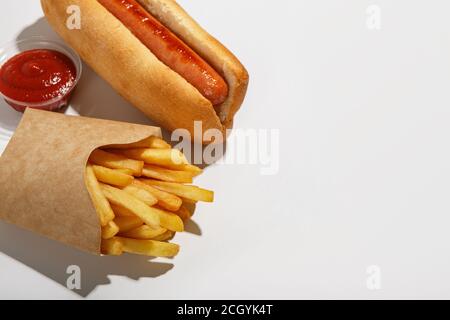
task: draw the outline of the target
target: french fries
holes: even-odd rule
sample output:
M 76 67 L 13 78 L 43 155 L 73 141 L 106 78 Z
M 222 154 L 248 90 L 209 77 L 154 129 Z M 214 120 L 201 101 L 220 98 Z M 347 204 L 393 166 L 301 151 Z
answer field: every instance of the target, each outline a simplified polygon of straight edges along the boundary
M 179 251 L 179 245 L 167 242 L 175 237 L 176 232 L 184 232 L 184 222 L 192 217 L 197 201 L 212 202 L 214 197 L 214 192 L 191 185 L 194 177 L 202 173 L 201 169 L 189 163 L 184 155 L 178 150 L 172 149 L 170 145 L 158 137 L 150 137 L 138 142 L 126 145 L 117 145 L 111 146 L 104 150 L 98 149 L 92 152 L 87 165 L 85 176 L 86 185 L 99 218 L 102 238 L 101 249 L 102 254 L 111 255 L 120 255 L 124 252 L 128 253 L 160 257 L 174 257 Z
M 116 217 L 135 217 L 135 214 L 129 210 L 120 206 L 119 206 L 112 204 L 111 203 L 111 208 L 112 208 L 114 213 Z
M 112 203 L 118 206 L 122 206 L 132 212 L 143 221 L 150 226 L 158 227 L 160 225 L 160 221 L 158 213 L 156 212 L 149 206 L 140 200 L 131 195 L 124 191 L 113 187 L 108 185 L 102 184 L 101 188 L 106 198 Z
M 200 175 L 203 171 L 202 169 L 196 166 L 189 164 L 184 165 L 180 166 L 178 170 L 180 170 L 187 171 L 192 173 L 194 177 Z
M 139 240 L 121 237 L 117 237 L 122 244 L 124 252 L 150 256 L 163 257 L 172 257 L 176 255 L 179 251 L 179 246 L 176 244 L 158 241 L 152 240 Z
M 182 219 L 175 213 L 170 212 L 154 207 L 149 207 L 151 212 L 158 217 L 159 221 L 159 225 L 164 228 L 177 232 L 181 232 L 184 231 L 184 224 Z M 119 216 L 115 218 L 114 222 L 118 225 L 121 232 L 125 232 L 140 226 L 145 222 L 135 214 L 132 216 Z M 132 211 L 128 209 L 127 213 Z M 151 226 L 148 222 L 147 225 Z
M 189 164 L 186 158 L 179 150 L 173 149 L 147 149 L 141 148 L 139 149 L 135 149 L 121 150 L 120 153 L 132 159 L 141 160 L 148 164 L 158 165 L 176 170 L 185 168 Z
M 126 217 L 116 217 L 114 221 L 118 228 L 118 233 L 125 233 L 129 231 L 137 228 L 143 225 L 145 223 L 141 219 L 135 216 L 130 216 Z
M 165 233 L 166 233 L 167 229 L 160 227 L 162 228 L 153 228 L 146 225 L 141 225 L 143 226 L 138 227 L 127 232 L 122 233 L 118 233 L 122 236 L 128 238 L 147 240 L 153 239 Z
M 133 185 L 129 185 L 122 189 L 122 190 L 140 200 L 146 204 L 150 206 L 151 206 L 155 205 L 158 201 L 156 197 L 153 194 L 146 190 L 142 188 L 137 187 Z
M 148 191 L 155 196 L 158 200 L 157 204 L 162 208 L 171 211 L 178 211 L 181 206 L 183 202 L 182 199 L 170 193 L 163 191 L 151 186 L 144 183 L 138 180 L 133 180 L 132 184 L 137 187 L 142 188 Z
M 113 220 L 115 216 L 113 211 L 109 203 L 103 193 L 97 180 L 94 172 L 91 165 L 88 165 L 86 168 L 85 179 L 87 188 L 89 192 L 95 208 L 99 216 L 101 226 L 104 227 L 111 221 Z
M 167 143 L 167 142 L 160 138 L 152 136 L 153 137 L 150 137 L 146 140 L 144 141 L 148 144 L 143 147 L 158 149 L 171 149 L 171 145 Z
M 114 237 L 119 231 L 119 228 L 115 221 L 110 221 L 106 226 L 102 228 L 102 239 L 110 239 Z
M 132 176 L 133 176 L 133 170 L 129 169 L 120 168 L 118 169 L 112 169 L 115 171 L 125 174 Z
M 92 167 L 94 171 L 96 177 L 98 181 L 108 184 L 116 186 L 123 187 L 128 186 L 134 179 L 133 175 L 126 174 L 112 169 L 97 165 L 93 165 Z
M 161 241 L 167 241 L 173 239 L 174 235 L 175 237 L 175 232 L 168 230 L 166 232 L 160 235 L 153 238 L 152 240 Z
M 159 180 L 172 182 L 187 183 L 192 183 L 194 175 L 191 171 L 182 171 L 165 169 L 154 165 L 148 165 L 148 164 L 143 167 L 142 176 Z
M 102 240 L 101 245 L 101 252 L 106 255 L 113 255 L 118 256 L 122 254 L 123 252 L 123 246 L 121 242 L 120 242 L 118 238 L 114 238 L 110 239 L 106 239 Z
M 127 169 L 134 173 L 132 174 L 139 177 L 142 173 L 142 170 L 144 165 L 143 161 L 134 160 L 127 158 L 127 157 L 97 149 L 97 150 L 93 151 L 90 157 L 89 161 L 94 164 L 106 167 L 113 169 Z
M 184 225 L 183 221 L 179 216 L 174 213 L 155 208 L 151 208 L 158 214 L 160 221 L 160 225 L 165 228 L 169 230 L 177 232 L 181 232 L 184 231 Z
M 141 179 L 141 181 L 151 186 L 153 186 L 159 189 L 176 195 L 184 198 L 196 201 L 213 202 L 214 200 L 214 193 L 211 191 L 197 187 L 198 186 L 186 185 L 176 183 L 160 181 L 149 179 Z

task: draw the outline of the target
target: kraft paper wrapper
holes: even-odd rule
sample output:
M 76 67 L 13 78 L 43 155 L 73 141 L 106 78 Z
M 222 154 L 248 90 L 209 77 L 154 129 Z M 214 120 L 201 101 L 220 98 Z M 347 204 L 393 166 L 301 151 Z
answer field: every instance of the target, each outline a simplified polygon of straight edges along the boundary
M 136 142 L 151 136 L 161 136 L 160 128 L 119 122 L 81 117 L 67 116 L 56 113 L 35 110 L 28 108 L 9 144 L 0 159 L 0 219 L 66 244 L 94 254 L 100 254 L 101 228 L 98 216 L 95 210 L 85 184 L 84 176 L 86 163 L 92 151 L 99 147 L 115 144 L 126 144 Z

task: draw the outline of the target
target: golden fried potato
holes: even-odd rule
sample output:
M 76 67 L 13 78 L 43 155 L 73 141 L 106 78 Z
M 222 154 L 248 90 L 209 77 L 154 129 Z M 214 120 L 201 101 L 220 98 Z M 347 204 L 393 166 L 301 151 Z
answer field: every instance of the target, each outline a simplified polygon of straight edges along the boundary
M 130 238 L 146 240 L 154 239 L 154 238 L 166 233 L 167 229 L 160 227 L 162 228 L 153 228 L 147 225 L 143 225 L 138 227 L 127 232 L 121 233 L 119 235 L 128 238 Z
M 108 239 L 112 238 L 119 232 L 119 228 L 117 224 L 113 221 L 110 221 L 106 226 L 102 227 L 102 239 Z
M 127 209 L 133 213 L 147 224 L 153 227 L 160 227 L 160 221 L 158 213 L 154 209 L 150 207 L 140 200 L 136 198 L 122 190 L 105 184 L 100 184 L 101 188 L 106 198 L 112 203 L 123 208 Z
M 183 171 L 173 170 L 167 169 L 153 165 L 146 164 L 143 169 L 142 176 L 159 180 L 171 182 L 188 183 L 192 183 L 193 181 L 194 173 L 189 171 Z
M 130 253 L 158 257 L 172 257 L 178 254 L 179 250 L 179 246 L 176 244 L 151 240 L 139 240 L 121 237 L 117 237 L 123 245 L 123 251 Z
M 134 180 L 132 184 L 134 186 L 145 189 L 155 196 L 158 200 L 157 205 L 162 208 L 173 212 L 178 211 L 183 201 L 178 197 L 170 193 L 163 191 L 151 186 L 144 183 L 138 180 Z
M 118 256 L 122 254 L 123 252 L 123 246 L 119 239 L 116 237 L 109 239 L 103 239 L 101 243 L 101 253 L 107 255 L 113 255 Z
M 144 223 L 141 219 L 136 216 L 120 217 L 121 216 L 117 217 L 116 217 L 114 221 L 116 225 L 117 225 L 119 230 L 117 231 L 121 234 L 124 233 L 139 227 L 143 225 Z
M 87 188 L 93 203 L 95 209 L 99 217 L 101 226 L 106 226 L 109 222 L 113 220 L 115 216 L 113 211 L 108 201 L 104 195 L 102 191 L 99 183 L 96 177 L 93 169 L 91 165 L 87 165 L 85 173 L 85 180 Z
M 213 202 L 214 200 L 214 193 L 215 192 L 200 188 L 196 186 L 179 184 L 180 183 L 166 182 L 149 179 L 140 179 L 140 181 L 164 191 L 177 195 L 177 196 L 196 201 Z
M 131 184 L 134 179 L 132 175 L 125 174 L 116 170 L 101 166 L 93 165 L 92 167 L 97 178 L 101 182 L 115 186 L 125 187 Z
M 89 162 L 98 165 L 113 169 L 128 169 L 132 171 L 134 176 L 139 176 L 142 174 L 142 170 L 144 165 L 144 161 L 133 160 L 121 155 L 116 154 L 108 152 L 98 149 L 93 151 L 89 159 Z
M 137 187 L 134 185 L 129 185 L 122 189 L 124 191 L 140 200 L 149 206 L 151 206 L 155 205 L 158 201 L 158 200 L 153 194 L 142 188 Z
M 183 154 L 179 150 L 173 149 L 147 149 L 142 148 L 138 149 L 131 149 L 121 150 L 120 153 L 130 158 L 143 161 L 147 164 L 152 164 L 174 169 L 183 168 L 189 164 L 187 160 Z

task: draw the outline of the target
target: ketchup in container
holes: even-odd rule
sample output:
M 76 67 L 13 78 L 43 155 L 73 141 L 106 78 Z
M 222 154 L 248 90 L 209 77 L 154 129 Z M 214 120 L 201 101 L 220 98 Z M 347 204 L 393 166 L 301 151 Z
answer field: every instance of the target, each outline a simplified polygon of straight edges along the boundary
M 0 92 L 3 96 L 8 104 L 18 111 L 22 112 L 28 107 L 46 110 L 54 110 L 66 105 L 77 82 L 81 71 L 72 58 L 58 50 L 43 48 L 37 48 L 19 52 L 8 59 L 0 66 Z

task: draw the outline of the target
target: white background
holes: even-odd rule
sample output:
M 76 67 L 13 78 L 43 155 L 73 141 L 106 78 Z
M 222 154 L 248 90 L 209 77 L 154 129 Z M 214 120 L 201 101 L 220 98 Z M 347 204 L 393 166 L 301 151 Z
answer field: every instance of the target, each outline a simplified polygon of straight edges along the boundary
M 127 255 L 119 258 L 93 257 L 0 222 L 0 298 L 139 298 L 152 299 L 193 298 L 450 298 L 450 185 L 450 154 L 448 144 L 450 133 L 450 26 L 448 1 L 388 0 L 301 0 L 267 1 L 258 0 L 192 1 L 182 0 L 181 4 L 208 30 L 226 44 L 248 68 L 251 78 L 247 99 L 236 119 L 236 128 L 280 129 L 280 169 L 277 175 L 263 176 L 258 165 L 211 165 L 197 183 L 216 191 L 216 203 L 200 205 L 189 229 L 202 236 L 187 233 L 175 237 L 182 247 L 181 253 L 173 260 L 157 259 L 149 262 L 146 258 Z M 142 123 L 151 123 L 124 101 L 87 67 L 68 113 Z M 42 18 L 38 0 L 2 1 L 0 25 L 0 43 L 36 34 L 54 36 Z M 6 137 L 18 121 L 18 115 L 0 102 L 1 147 L 7 144 Z M 82 291 L 73 292 L 65 288 L 67 265 L 78 264 L 82 271 Z M 373 3 L 381 7 L 381 31 L 368 30 L 366 8 Z M 381 271 L 381 290 L 369 290 L 366 285 L 367 267 L 377 265 Z

